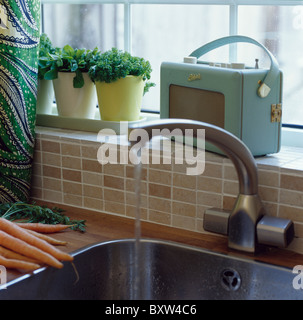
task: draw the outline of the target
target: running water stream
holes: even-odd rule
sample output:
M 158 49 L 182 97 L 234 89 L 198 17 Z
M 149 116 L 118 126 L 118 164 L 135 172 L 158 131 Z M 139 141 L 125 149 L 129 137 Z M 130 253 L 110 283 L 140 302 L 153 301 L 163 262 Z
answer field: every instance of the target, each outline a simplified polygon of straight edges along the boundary
M 135 195 L 136 203 L 135 226 L 135 241 L 134 264 L 134 272 L 135 276 L 134 291 L 134 300 L 142 299 L 142 294 L 140 289 L 141 279 L 141 272 L 142 270 L 140 246 L 141 234 L 141 181 L 142 171 L 141 154 L 137 155 L 139 163 L 134 165 L 134 173 Z

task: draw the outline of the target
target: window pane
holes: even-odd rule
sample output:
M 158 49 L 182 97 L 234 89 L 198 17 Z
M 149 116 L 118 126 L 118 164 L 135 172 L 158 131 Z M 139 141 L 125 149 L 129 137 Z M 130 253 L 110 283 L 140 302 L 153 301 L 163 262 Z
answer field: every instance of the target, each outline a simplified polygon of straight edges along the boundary
M 149 93 L 145 95 L 143 102 L 143 108 L 157 110 L 159 110 L 160 90 L 160 66 L 163 61 L 182 62 L 184 56 L 188 56 L 191 52 L 208 42 L 220 37 L 227 36 L 229 32 L 229 6 L 189 5 L 132 5 L 132 54 L 143 57 L 150 61 L 153 69 L 151 81 L 155 82 L 157 86 L 151 89 Z M 204 56 L 205 59 L 220 60 L 229 53 L 227 48 L 220 50 L 219 48 L 212 53 Z
M 303 6 L 239 6 L 239 34 L 243 34 L 254 38 L 266 46 L 276 57 L 283 72 L 283 123 L 303 125 L 303 60 L 302 56 L 303 46 Z M 253 54 L 251 58 L 260 58 L 260 65 L 268 67 L 268 62 L 263 54 L 252 51 L 249 55 Z M 247 51 L 239 51 L 239 59 L 245 59 L 247 56 Z
M 71 47 L 92 49 L 97 46 L 100 50 L 105 51 L 115 47 L 123 50 L 124 44 L 124 6 L 120 4 L 96 4 L 80 5 L 58 4 L 43 4 L 43 30 L 50 38 L 55 46 L 62 47 L 68 43 Z

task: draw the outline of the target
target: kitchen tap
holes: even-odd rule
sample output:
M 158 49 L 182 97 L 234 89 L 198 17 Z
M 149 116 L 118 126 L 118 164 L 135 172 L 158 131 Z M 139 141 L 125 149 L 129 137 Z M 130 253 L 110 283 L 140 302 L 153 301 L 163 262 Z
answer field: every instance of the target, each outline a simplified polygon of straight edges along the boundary
M 187 119 L 162 119 L 154 121 L 149 121 L 141 123 L 129 124 L 129 135 L 133 130 L 140 129 L 147 133 L 150 141 L 156 135 L 163 135 L 163 131 L 168 137 L 167 132 L 177 132 L 173 129 L 178 129 L 185 136 L 185 129 L 192 129 L 194 137 L 197 137 L 197 129 L 205 129 L 205 140 L 222 150 L 233 163 L 237 172 L 239 183 L 239 192 L 233 208 L 230 212 L 222 209 L 212 208 L 205 211 L 203 224 L 206 231 L 214 232 L 224 234 L 228 236 L 228 246 L 233 249 L 239 250 L 252 253 L 256 252 L 260 245 L 269 245 L 286 247 L 292 240 L 294 236 L 294 229 L 293 222 L 289 220 L 268 216 L 263 205 L 258 193 L 258 172 L 256 163 L 254 158 L 247 146 L 238 138 L 234 135 L 226 130 L 211 124 Z M 141 144 L 146 142 L 142 139 Z

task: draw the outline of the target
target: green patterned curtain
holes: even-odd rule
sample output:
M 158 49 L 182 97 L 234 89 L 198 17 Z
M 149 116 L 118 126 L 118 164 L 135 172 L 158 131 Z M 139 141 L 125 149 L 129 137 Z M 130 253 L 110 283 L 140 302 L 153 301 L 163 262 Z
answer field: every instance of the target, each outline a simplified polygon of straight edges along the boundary
M 0 202 L 28 201 L 30 192 L 31 174 L 35 137 L 36 98 L 37 94 L 37 76 L 40 27 L 40 0 L 0 0 L 0 114 Z

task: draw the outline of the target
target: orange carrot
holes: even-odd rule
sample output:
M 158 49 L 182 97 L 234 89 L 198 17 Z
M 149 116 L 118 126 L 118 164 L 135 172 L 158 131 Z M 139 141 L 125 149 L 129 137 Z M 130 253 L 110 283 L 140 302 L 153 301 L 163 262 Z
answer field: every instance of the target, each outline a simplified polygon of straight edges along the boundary
M 0 246 L 0 255 L 8 259 L 22 260 L 23 261 L 34 263 L 38 264 L 39 262 L 36 260 L 25 256 L 8 249 L 4 247 Z
M 48 243 L 44 240 L 40 239 L 33 235 L 32 235 L 26 230 L 18 226 L 17 224 L 5 219 L 1 218 L 0 219 L 0 230 L 2 230 L 13 236 L 18 238 L 31 245 L 38 248 L 47 253 L 48 253 L 54 257 L 59 260 L 70 261 L 74 260 L 72 256 L 54 247 Z
M 54 224 L 33 223 L 17 223 L 20 227 L 42 233 L 53 233 L 62 231 L 75 225 Z
M 31 258 L 33 258 L 48 265 L 52 266 L 56 268 L 62 268 L 63 266 L 64 265 L 55 258 L 49 254 L 29 244 L 24 241 L 9 234 L 3 231 L 0 231 L 0 244 L 7 248 Z
M 2 256 L 0 256 L 0 265 L 2 265 L 7 268 L 21 269 L 24 270 L 31 271 L 37 269 L 41 267 L 37 264 L 25 261 L 13 259 L 8 259 Z
M 43 240 L 44 240 L 53 245 L 65 245 L 68 243 L 65 241 L 63 241 L 55 239 L 54 238 L 49 236 L 45 234 L 42 234 L 32 230 L 28 229 L 27 228 L 27 232 L 28 232 L 33 235 Z

